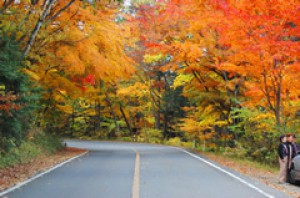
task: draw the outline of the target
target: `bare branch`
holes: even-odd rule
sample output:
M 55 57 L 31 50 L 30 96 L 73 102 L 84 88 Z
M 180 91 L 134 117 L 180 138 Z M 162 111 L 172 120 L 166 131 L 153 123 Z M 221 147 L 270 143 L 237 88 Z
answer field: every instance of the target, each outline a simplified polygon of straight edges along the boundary
M 15 1 L 13 0 L 8 0 L 10 1 L 5 0 L 3 4 L 1 9 L 0 10 L 0 14 L 4 13 L 2 12 L 4 11 Z
M 55 15 L 51 17 L 48 21 L 52 21 L 56 19 L 60 14 L 72 5 L 75 1 L 76 0 L 71 0 L 69 3 L 62 8 L 55 14 L 53 14 Z
M 45 3 L 44 10 L 42 14 L 39 18 L 34 29 L 33 30 L 29 39 L 26 47 L 24 51 L 24 56 L 26 56 L 29 52 L 31 48 L 40 29 L 43 23 L 51 8 L 54 4 L 56 0 L 51 0 L 47 1 L 47 0 L 43 3 Z

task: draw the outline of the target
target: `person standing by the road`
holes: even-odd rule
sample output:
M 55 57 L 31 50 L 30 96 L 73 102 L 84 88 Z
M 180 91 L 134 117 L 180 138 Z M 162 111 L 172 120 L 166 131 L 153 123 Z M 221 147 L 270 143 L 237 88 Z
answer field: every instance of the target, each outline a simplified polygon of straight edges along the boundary
M 279 183 L 285 183 L 287 182 L 288 164 L 288 148 L 286 142 L 286 135 L 281 135 L 279 139 L 280 141 L 280 143 L 278 147 L 279 163 L 280 168 L 279 177 Z
M 290 139 L 290 141 L 293 147 L 292 146 L 293 150 L 293 153 L 292 158 L 293 158 L 297 155 L 299 151 L 299 147 L 296 142 L 296 135 L 295 134 L 291 134 Z
M 292 145 L 293 139 L 293 135 L 292 133 L 288 133 L 287 135 L 286 133 L 286 143 L 287 147 L 288 159 L 288 171 L 290 171 L 293 157 L 295 156 L 295 152 L 293 144 Z

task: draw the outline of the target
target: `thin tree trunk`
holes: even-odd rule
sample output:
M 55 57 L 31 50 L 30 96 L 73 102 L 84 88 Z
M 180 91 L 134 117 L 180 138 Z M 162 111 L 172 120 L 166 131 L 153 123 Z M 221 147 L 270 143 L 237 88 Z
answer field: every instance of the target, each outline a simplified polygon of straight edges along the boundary
M 70 126 L 71 133 L 73 134 L 74 132 L 75 116 L 75 105 L 73 102 L 72 113 L 71 122 L 72 122 Z
M 278 77 L 276 74 L 275 77 L 274 89 L 275 93 L 275 107 L 276 125 L 279 127 L 281 127 L 281 95 L 282 89 L 281 91 L 282 81 L 282 75 L 280 65 L 281 67 L 281 63 L 274 60 L 274 69 L 277 69 L 279 65 L 279 70 Z
M 131 135 L 133 132 L 133 131 L 127 118 L 125 114 L 124 109 L 123 110 L 121 103 L 120 106 L 120 110 L 123 117 L 126 123 L 127 127 L 130 132 Z
M 49 19 L 50 22 L 54 20 L 63 12 L 72 5 L 75 1 L 76 0 L 71 0 L 69 3 L 62 8 L 55 14 L 53 15 L 55 16 L 51 17 L 50 21 Z
M 2 14 L 10 5 L 14 3 L 14 0 L 8 0 L 10 1 L 4 0 L 2 7 L 0 9 L 0 14 Z
M 277 84 L 276 97 L 276 103 L 275 110 L 276 122 L 277 126 L 281 126 L 281 80 L 282 80 L 280 75 L 279 83 Z
M 44 22 L 46 17 L 49 13 L 51 8 L 54 4 L 56 0 L 51 0 L 45 3 L 45 8 L 42 13 L 42 14 L 39 18 L 34 29 L 33 30 L 29 39 L 26 47 L 24 51 L 24 56 L 25 56 L 29 53 L 37 35 L 41 27 L 43 22 Z
M 160 107 L 161 103 L 160 98 L 158 98 L 157 103 L 158 107 L 156 112 L 154 108 L 155 114 L 155 127 L 156 129 L 160 129 L 160 123 L 161 125 L 160 120 Z M 159 82 L 161 78 L 160 74 L 158 74 L 157 77 L 157 81 Z M 159 94 L 160 92 L 160 88 L 158 86 L 157 90 Z
M 43 11 L 41 15 L 36 23 L 35 27 L 33 30 L 27 43 L 27 45 L 24 51 L 24 56 L 27 56 L 31 49 L 31 48 L 35 41 L 37 35 L 42 25 L 45 21 L 46 18 L 49 14 L 52 7 L 57 0 L 45 0 L 43 6 L 44 7 Z M 67 4 L 55 14 L 54 15 L 49 21 L 55 20 L 58 16 L 75 2 L 75 0 L 72 0 Z
M 113 130 L 114 131 L 110 133 L 110 136 L 115 136 L 116 132 L 116 129 L 118 129 L 118 125 L 116 115 L 113 109 L 113 107 L 109 96 L 107 92 L 105 93 L 106 97 L 105 100 L 107 103 L 110 109 L 110 112 L 113 118 L 115 125 L 116 128 Z
M 164 104 L 164 115 L 163 132 L 163 137 L 166 138 L 167 138 L 168 134 L 168 126 L 169 118 L 168 120 L 169 114 L 169 106 L 171 101 L 169 101 Z M 166 75 L 163 75 L 163 77 L 165 84 L 165 94 L 167 97 L 170 96 L 168 84 Z
M 95 100 L 95 114 L 96 118 L 95 123 L 95 128 L 96 130 L 100 129 L 101 122 L 100 115 L 101 114 L 100 105 L 99 101 Z

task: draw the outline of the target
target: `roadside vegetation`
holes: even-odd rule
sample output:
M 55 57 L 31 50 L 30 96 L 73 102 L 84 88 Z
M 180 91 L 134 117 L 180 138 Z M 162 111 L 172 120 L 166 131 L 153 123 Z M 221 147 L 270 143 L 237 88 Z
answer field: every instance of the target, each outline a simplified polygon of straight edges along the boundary
M 202 0 L 168 0 L 164 1 L 142 0 L 132 0 L 130 4 L 119 1 L 106 0 L 96 1 L 53 1 L 17 1 L 9 0 L 0 2 L 0 168 L 18 163 L 26 162 L 44 152 L 52 153 L 63 148 L 60 138 L 115 140 L 164 144 L 187 147 L 207 152 L 215 152 L 225 156 L 250 160 L 273 167 L 277 165 L 277 148 L 279 135 L 288 132 L 300 133 L 300 68 L 299 1 L 252 1 Z
M 53 136 L 49 136 L 44 134 L 38 134 L 28 140 L 23 140 L 18 144 L 20 145 L 14 145 L 12 140 L 12 143 L 7 151 L 0 154 L 0 169 L 3 168 L 13 166 L 19 164 L 25 164 L 30 162 L 35 158 L 43 155 L 47 155 L 49 156 L 55 153 L 64 149 L 64 145 L 61 141 L 61 139 Z

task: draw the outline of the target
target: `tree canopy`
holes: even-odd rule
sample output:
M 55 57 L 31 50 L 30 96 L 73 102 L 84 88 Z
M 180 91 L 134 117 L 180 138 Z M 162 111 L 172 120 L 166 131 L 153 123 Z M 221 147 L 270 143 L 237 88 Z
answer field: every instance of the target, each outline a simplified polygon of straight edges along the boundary
M 264 152 L 274 149 L 275 143 L 265 146 L 263 138 L 273 139 L 282 133 L 289 132 L 299 133 L 300 103 L 300 56 L 300 11 L 300 2 L 296 0 L 285 2 L 277 0 L 251 1 L 211 0 L 200 0 L 118 1 L 96 1 L 56 0 L 17 1 L 9 0 L 0 2 L 0 46 L 1 50 L 0 87 L 0 119 L 1 125 L 0 142 L 17 141 L 31 135 L 34 128 L 39 128 L 49 133 L 71 137 L 96 139 L 119 138 L 133 141 L 166 142 L 173 138 L 178 138 L 183 142 L 202 143 L 205 147 L 213 150 L 240 146 L 252 156 L 273 156 L 276 154 Z M 258 151 L 256 144 L 267 148 Z M 251 146 L 249 140 L 254 141 Z

